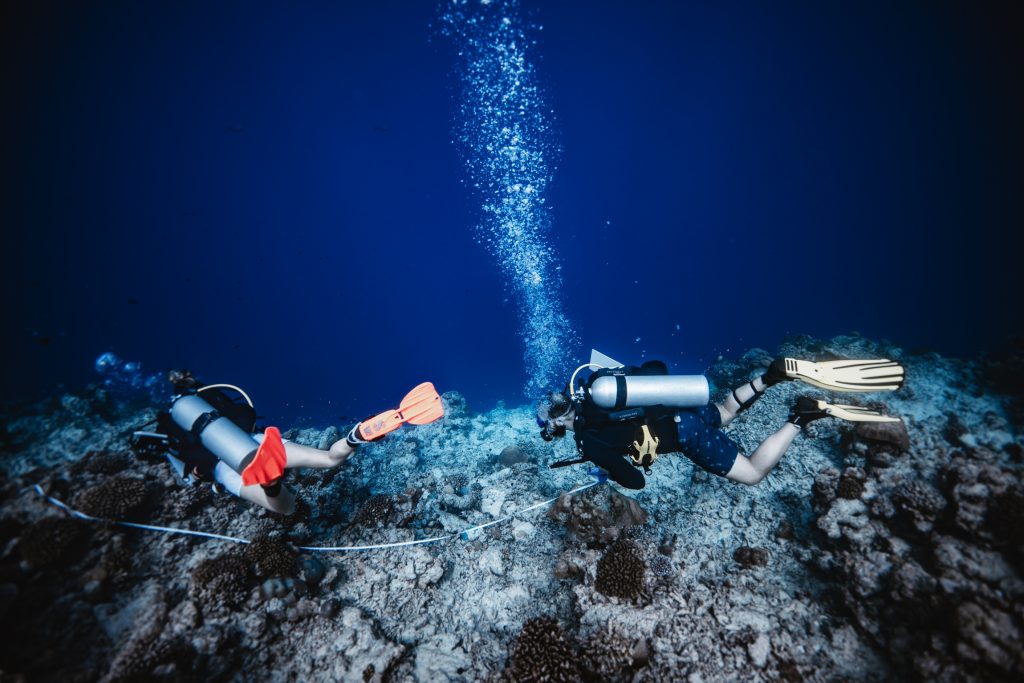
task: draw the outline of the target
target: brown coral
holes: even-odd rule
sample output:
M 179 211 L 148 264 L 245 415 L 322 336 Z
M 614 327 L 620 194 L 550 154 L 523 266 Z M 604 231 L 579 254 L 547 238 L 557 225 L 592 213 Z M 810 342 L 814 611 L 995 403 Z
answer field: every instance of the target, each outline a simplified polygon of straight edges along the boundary
M 84 536 L 86 530 L 84 524 L 78 520 L 61 517 L 46 517 L 34 522 L 24 529 L 21 535 L 19 547 L 22 558 L 34 567 L 43 567 L 58 560 Z
M 645 524 L 648 516 L 636 500 L 623 495 L 606 487 L 589 495 L 575 495 L 563 494 L 547 513 L 550 518 L 561 523 L 590 547 L 602 547 L 617 539 L 624 528 Z
M 572 683 L 581 680 L 581 674 L 577 661 L 577 651 L 570 638 L 554 618 L 544 617 L 527 620 L 511 648 L 505 674 L 507 680 L 519 683 Z
M 245 553 L 249 560 L 254 564 L 257 576 L 261 578 L 282 577 L 295 577 L 297 565 L 295 553 L 284 543 L 276 539 L 264 536 L 255 539 L 245 548 Z
M 118 473 L 126 469 L 131 462 L 130 457 L 127 453 L 112 451 L 91 451 L 87 454 L 83 469 L 90 473 L 97 474 L 110 475 Z
M 643 589 L 645 566 L 638 547 L 630 541 L 620 540 L 611 545 L 599 561 L 597 565 L 595 587 L 599 592 L 607 596 L 635 599 Z
M 995 534 L 996 538 L 1018 547 L 1024 545 L 1024 489 L 1010 489 L 994 497 L 986 516 L 986 522 Z
M 115 476 L 80 493 L 75 500 L 75 506 L 86 514 L 103 519 L 122 520 L 135 515 L 146 501 L 147 487 L 143 481 L 125 476 Z
M 194 485 L 179 489 L 165 499 L 164 505 L 165 513 L 173 519 L 189 519 L 211 502 L 212 496 L 210 487 L 205 485 Z
M 234 607 L 243 603 L 248 593 L 249 561 L 236 553 L 229 553 L 224 555 L 207 559 L 199 563 L 192 573 L 191 591 L 194 600 L 201 605 L 207 604 Z
M 740 546 L 733 552 L 733 559 L 740 565 L 745 568 L 750 568 L 756 566 L 763 566 L 767 565 L 769 557 L 768 551 L 764 549 L 745 546 Z
M 837 494 L 842 498 L 853 501 L 861 497 L 864 492 L 864 480 L 866 476 L 861 468 L 857 467 L 848 467 L 839 481 L 839 485 L 837 488 Z
M 352 525 L 359 527 L 371 527 L 384 525 L 389 519 L 394 509 L 394 503 L 388 495 L 378 494 L 372 496 L 365 501 L 352 520 Z
M 947 506 L 947 501 L 940 491 L 929 483 L 918 478 L 899 485 L 893 492 L 891 497 L 895 507 L 908 522 L 918 531 L 922 533 L 927 533 L 931 532 L 936 521 Z
M 628 680 L 634 667 L 633 644 L 620 629 L 609 623 L 605 630 L 592 634 L 583 645 L 581 658 L 583 667 L 592 679 L 607 682 Z
M 127 584 L 132 568 L 132 555 L 128 550 L 122 547 L 117 547 L 104 554 L 101 558 L 99 565 L 108 579 L 118 586 L 123 586 Z
M 132 641 L 114 658 L 107 676 L 103 679 L 103 683 L 128 683 L 138 681 L 152 680 L 151 673 L 154 668 L 182 659 L 189 646 L 179 637 L 173 637 L 163 638 L 140 638 Z

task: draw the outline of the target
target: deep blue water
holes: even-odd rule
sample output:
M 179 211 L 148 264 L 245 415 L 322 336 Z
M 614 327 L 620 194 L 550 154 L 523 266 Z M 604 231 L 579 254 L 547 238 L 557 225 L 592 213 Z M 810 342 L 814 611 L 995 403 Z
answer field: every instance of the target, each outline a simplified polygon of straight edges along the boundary
M 95 356 L 109 349 L 154 371 L 185 365 L 205 379 L 244 385 L 272 422 L 323 422 L 380 411 L 421 380 L 464 393 L 476 409 L 523 401 L 525 376 L 516 291 L 480 238 L 481 198 L 472 188 L 458 137 L 461 89 L 454 44 L 442 34 L 439 6 L 433 2 L 317 3 L 38 3 L 3 9 L 4 129 L 4 399 L 91 381 Z M 851 331 L 967 357 L 1024 332 L 1018 309 L 1022 174 L 1020 10 L 959 4 L 681 3 L 523 2 L 520 13 L 537 25 L 525 53 L 534 68 L 555 151 L 547 149 L 546 237 L 563 282 L 553 296 L 584 348 L 595 346 L 624 361 L 666 357 L 680 371 L 700 371 L 720 354 L 737 355 L 752 346 L 774 347 L 785 334 L 832 335 Z

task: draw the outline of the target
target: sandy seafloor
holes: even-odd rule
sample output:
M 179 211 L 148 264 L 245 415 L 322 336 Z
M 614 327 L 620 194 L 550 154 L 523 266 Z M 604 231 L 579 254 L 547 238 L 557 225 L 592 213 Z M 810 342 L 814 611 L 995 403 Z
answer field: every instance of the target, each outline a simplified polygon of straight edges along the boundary
M 892 395 L 847 395 L 836 401 L 875 406 L 904 419 L 905 430 L 821 419 L 799 437 L 773 474 L 753 488 L 705 474 L 679 454 L 660 458 L 642 492 L 601 485 L 463 538 L 419 546 L 343 553 L 294 552 L 294 545 L 374 545 L 452 533 L 508 514 L 591 481 L 583 465 L 550 471 L 548 462 L 574 456 L 571 439 L 552 446 L 539 440 L 530 406 L 474 413 L 455 391 L 444 395 L 448 416 L 433 425 L 404 429 L 362 450 L 340 469 L 299 471 L 288 482 L 304 503 L 296 515 L 283 519 L 224 494 L 183 486 L 165 462 L 141 460 L 128 452 L 127 432 L 153 416 L 158 407 L 118 402 L 100 387 L 13 409 L 3 420 L 0 585 L 0 680 L 416 681 L 535 680 L 663 681 L 1022 680 L 1024 494 L 1021 422 L 1024 355 L 1003 354 L 967 363 L 849 336 L 826 341 L 790 338 L 773 352 L 753 350 L 737 361 L 721 361 L 708 372 L 717 395 L 761 371 L 775 354 L 810 358 L 891 357 L 907 365 L 908 385 Z M 796 394 L 817 391 L 794 381 L 775 387 L 727 430 L 747 452 L 781 425 Z M 252 546 L 73 520 L 34 492 L 36 483 L 56 498 L 98 515 L 258 540 Z M 285 437 L 324 448 L 341 434 L 334 427 L 286 432 Z

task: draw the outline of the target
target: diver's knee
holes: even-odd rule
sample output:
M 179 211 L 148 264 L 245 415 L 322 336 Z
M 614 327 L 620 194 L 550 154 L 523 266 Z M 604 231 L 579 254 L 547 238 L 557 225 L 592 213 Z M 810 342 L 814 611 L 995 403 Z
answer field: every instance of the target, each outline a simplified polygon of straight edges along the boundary
M 737 454 L 734 464 L 726 474 L 725 477 L 732 481 L 749 486 L 755 486 L 763 480 L 767 473 L 756 468 L 745 456 Z

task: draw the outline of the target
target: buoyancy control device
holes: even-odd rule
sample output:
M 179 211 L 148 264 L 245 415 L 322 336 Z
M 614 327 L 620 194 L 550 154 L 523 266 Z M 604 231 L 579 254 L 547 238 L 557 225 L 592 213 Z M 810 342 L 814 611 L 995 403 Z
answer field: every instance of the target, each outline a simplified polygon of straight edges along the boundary
M 709 383 L 704 375 L 670 375 L 666 364 L 661 361 L 649 361 L 638 367 L 625 366 L 594 350 L 589 363 L 579 366 L 570 378 L 569 391 L 578 416 L 582 417 L 581 427 L 589 423 L 592 427 L 607 422 L 633 422 L 636 426 L 636 435 L 628 454 L 634 464 L 649 472 L 649 467 L 659 456 L 658 450 L 661 440 L 653 431 L 653 424 L 648 418 L 648 408 L 678 409 L 699 407 L 708 404 L 710 397 Z M 581 371 L 588 368 L 596 371 L 577 387 L 576 378 Z M 552 468 L 585 462 L 584 458 L 553 463 Z
M 217 410 L 197 393 L 179 396 L 172 404 L 170 410 L 171 417 L 180 428 L 198 437 L 202 446 L 238 473 L 242 472 L 255 456 L 260 444 L 255 439 L 252 434 L 245 431 Z
M 278 490 L 277 481 L 283 473 L 286 457 L 280 444 L 279 431 L 269 427 L 261 443 L 254 437 L 257 416 L 251 400 L 244 391 L 232 385 L 219 384 L 202 386 L 187 374 L 188 382 L 177 382 L 172 372 L 176 395 L 169 409 L 157 416 L 155 431 L 136 431 L 133 436 L 133 449 L 141 455 L 167 455 L 177 470 L 184 466 L 188 471 L 178 473 L 198 476 L 200 480 L 211 479 L 218 463 L 222 463 L 241 476 L 244 484 L 260 483 L 271 496 Z M 244 402 L 233 400 L 222 389 L 231 389 L 243 398 Z M 260 467 L 253 466 L 254 460 L 259 460 Z M 270 452 L 277 445 L 277 452 Z

